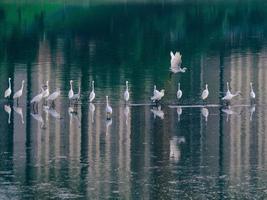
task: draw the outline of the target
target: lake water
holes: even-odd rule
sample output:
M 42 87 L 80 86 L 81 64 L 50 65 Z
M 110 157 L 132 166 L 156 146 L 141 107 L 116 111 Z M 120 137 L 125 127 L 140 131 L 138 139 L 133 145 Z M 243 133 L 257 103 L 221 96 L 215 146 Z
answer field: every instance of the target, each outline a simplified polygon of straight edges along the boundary
M 267 1 L 246 1 L 210 1 L 189 1 L 169 2 L 165 1 L 132 3 L 126 1 L 113 3 L 84 1 L 59 3 L 32 2 L 18 3 L 0 3 L 0 186 L 0 199 L 267 199 L 267 193 L 267 42 Z M 48 79 L 51 92 L 60 87 L 62 96 L 56 100 L 54 109 L 44 109 L 40 103 L 37 114 L 33 110 L 29 103 Z M 182 52 L 183 65 L 189 69 L 184 74 L 170 74 L 170 50 Z M 3 98 L 4 92 L 8 86 L 8 77 L 12 78 L 12 90 L 17 91 L 21 85 L 21 81 L 25 79 L 25 88 L 18 105 Z M 240 90 L 243 94 L 233 101 L 230 108 L 222 106 L 221 98 L 226 90 L 226 81 L 230 82 L 232 91 Z M 70 106 L 67 96 L 70 87 L 68 82 L 73 79 L 75 94 L 81 84 L 82 101 L 77 107 Z M 161 111 L 151 105 L 150 98 L 155 83 L 159 89 L 165 88 L 165 95 L 161 104 Z M 109 95 L 113 112 L 111 121 L 105 119 L 105 95 Z M 123 98 L 126 80 L 128 79 L 131 97 L 129 105 L 125 105 Z M 88 103 L 88 96 L 91 90 L 91 80 L 95 81 L 96 98 L 93 105 Z M 200 95 L 207 82 L 210 93 L 204 108 Z M 250 82 L 252 82 L 256 96 L 255 105 L 251 105 L 249 100 Z M 178 81 L 184 93 L 182 99 L 177 102 L 176 95 Z

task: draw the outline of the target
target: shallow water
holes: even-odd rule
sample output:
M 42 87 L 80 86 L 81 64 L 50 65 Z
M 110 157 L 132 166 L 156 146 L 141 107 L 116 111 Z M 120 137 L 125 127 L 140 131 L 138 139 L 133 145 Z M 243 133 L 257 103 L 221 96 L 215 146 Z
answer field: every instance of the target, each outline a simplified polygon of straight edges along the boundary
M 0 3 L 0 121 L 0 199 L 214 199 L 267 199 L 267 137 L 266 133 L 267 83 L 267 50 L 266 46 L 267 24 L 267 5 L 265 1 L 194 3 L 190 2 L 164 3 L 89 3 L 83 1 L 79 3 L 16 3 Z M 39 105 L 37 114 L 28 103 L 39 91 L 45 80 L 49 80 L 50 91 L 61 88 L 61 97 L 55 101 L 55 108 L 47 109 Z M 182 52 L 183 65 L 188 68 L 188 72 L 181 74 L 169 74 L 170 50 L 178 50 Z M 4 91 L 8 86 L 8 77 L 12 77 L 12 90 L 19 90 L 22 79 L 26 82 L 23 95 L 18 104 L 3 98 Z M 229 81 L 233 91 L 241 90 L 242 95 L 233 101 L 230 108 L 224 106 L 220 100 L 226 90 L 226 81 Z M 70 79 L 73 79 L 75 94 L 81 84 L 82 99 L 78 106 L 70 106 L 67 97 Z M 159 89 L 165 88 L 165 95 L 160 108 L 154 107 L 149 100 L 155 83 Z M 109 95 L 113 111 L 112 120 L 105 120 L 105 95 Z M 93 105 L 88 103 L 88 96 L 91 90 L 90 83 L 95 80 L 96 98 Z M 129 105 L 125 105 L 122 97 L 128 79 L 131 96 Z M 208 82 L 210 94 L 206 103 L 200 100 L 200 94 Z M 248 99 L 250 80 L 256 93 L 255 105 Z M 181 100 L 177 102 L 176 95 L 178 81 L 184 94 Z

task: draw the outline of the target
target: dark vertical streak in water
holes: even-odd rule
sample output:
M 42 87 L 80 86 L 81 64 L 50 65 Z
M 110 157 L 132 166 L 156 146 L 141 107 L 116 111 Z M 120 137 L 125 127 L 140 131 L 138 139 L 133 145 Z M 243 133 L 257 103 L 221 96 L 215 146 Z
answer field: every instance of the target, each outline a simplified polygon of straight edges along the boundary
M 31 107 L 26 104 L 26 143 L 25 145 L 26 147 L 26 164 L 25 171 L 25 185 L 29 186 L 31 185 L 32 177 L 32 165 L 31 161 L 32 161 L 31 153 L 32 149 L 31 134 L 31 114 L 30 116 L 31 111 Z M 31 94 L 31 90 L 32 86 L 31 83 L 31 79 L 32 65 L 29 63 L 27 66 L 27 82 L 26 87 L 27 89 L 26 102 L 29 102 L 30 100 Z
M 224 175 L 224 139 L 223 114 L 222 110 L 220 108 L 219 113 L 219 177 L 223 175 Z M 221 50 L 220 55 L 220 61 L 219 82 L 219 91 L 222 92 L 224 91 L 224 54 L 223 50 Z M 225 199 L 224 196 L 224 186 L 225 184 L 223 179 L 219 178 L 218 180 L 219 180 L 218 182 L 220 190 L 220 194 L 219 195 L 220 199 Z M 221 95 L 219 95 L 219 102 L 221 102 Z

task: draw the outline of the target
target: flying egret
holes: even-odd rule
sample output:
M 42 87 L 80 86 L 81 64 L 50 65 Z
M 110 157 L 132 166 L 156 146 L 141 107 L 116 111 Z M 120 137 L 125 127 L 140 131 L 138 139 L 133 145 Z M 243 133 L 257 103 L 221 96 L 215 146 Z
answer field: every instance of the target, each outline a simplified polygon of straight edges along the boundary
M 209 95 L 208 84 L 205 85 L 205 89 L 202 93 L 201 98 L 203 100 L 207 99 L 208 95 Z
M 181 89 L 180 88 L 180 83 L 178 83 L 177 97 L 178 100 L 181 99 L 182 95 L 183 94 Z
M 89 97 L 89 102 L 92 102 L 95 98 L 94 85 L 94 81 L 92 81 L 92 90 Z
M 68 95 L 69 100 L 71 100 L 74 94 L 73 89 L 73 85 L 72 87 L 73 80 L 70 80 L 70 89 Z
M 254 91 L 253 90 L 252 82 L 250 82 L 250 96 L 251 100 L 254 100 L 256 96 Z
M 109 98 L 110 97 L 106 96 L 106 113 L 107 119 L 110 119 L 112 114 L 112 108 L 109 104 Z
M 4 96 L 5 98 L 9 98 L 11 94 L 12 90 L 11 92 L 11 78 L 8 79 L 9 85 L 9 86 L 7 90 L 5 92 Z
M 19 98 L 22 96 L 23 92 L 24 84 L 24 80 L 22 80 L 22 84 L 20 89 L 13 95 L 13 98 L 14 100 L 17 99 L 17 103 L 18 105 Z
M 164 89 L 160 90 L 162 91 L 154 90 L 154 94 L 151 98 L 152 101 L 155 102 L 162 100 L 161 99 L 164 95 L 165 90 Z
M 130 95 L 128 89 L 128 81 L 126 81 L 126 89 L 124 93 L 124 99 L 127 103 L 128 102 Z
M 182 73 L 186 72 L 187 68 L 183 67 L 185 68 L 181 68 L 182 58 L 181 60 L 182 56 L 180 53 L 181 52 L 176 52 L 174 55 L 172 51 L 170 53 L 171 59 L 170 64 L 171 62 L 170 70 L 171 72 L 176 73 L 182 72 Z

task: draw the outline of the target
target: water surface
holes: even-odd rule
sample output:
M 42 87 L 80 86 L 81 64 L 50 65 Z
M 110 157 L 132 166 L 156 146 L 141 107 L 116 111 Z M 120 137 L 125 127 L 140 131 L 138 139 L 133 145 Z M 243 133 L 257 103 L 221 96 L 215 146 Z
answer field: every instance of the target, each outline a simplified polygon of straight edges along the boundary
M 223 2 L 188 2 L 168 3 L 164 1 L 156 3 L 87 3 L 4 3 L 0 3 L 0 121 L 0 199 L 263 199 L 267 198 L 267 156 L 266 113 L 267 103 L 267 68 L 266 44 L 267 26 L 267 5 L 265 1 Z M 51 92 L 60 87 L 62 94 L 54 109 L 44 109 L 39 105 L 38 114 L 34 112 L 29 103 L 32 97 L 36 95 L 48 79 Z M 188 67 L 188 72 L 181 74 L 169 74 L 170 50 L 181 50 L 184 66 Z M 8 77 L 12 77 L 12 90 L 18 90 L 23 79 L 26 83 L 24 93 L 18 105 L 3 98 L 4 91 L 8 86 Z M 221 98 L 226 90 L 226 81 L 230 81 L 232 91 L 242 90 L 242 96 L 233 101 L 231 110 L 221 106 Z M 80 84 L 82 95 L 81 104 L 74 108 L 69 103 L 67 97 L 70 79 L 74 80 L 75 94 Z M 160 112 L 150 105 L 150 98 L 155 83 L 159 89 L 164 88 L 166 93 L 162 103 Z M 105 95 L 110 96 L 113 113 L 111 121 L 105 118 Z M 199 96 L 206 83 L 209 84 L 210 95 L 204 108 Z M 95 79 L 96 98 L 93 105 L 88 103 L 88 96 L 91 90 L 90 83 Z M 129 81 L 131 99 L 128 107 L 123 101 L 126 80 Z M 249 82 L 253 82 L 256 95 L 255 105 L 251 105 L 249 97 Z M 176 95 L 178 81 L 184 93 L 181 101 L 177 102 Z M 70 112 L 73 108 L 77 113 Z

